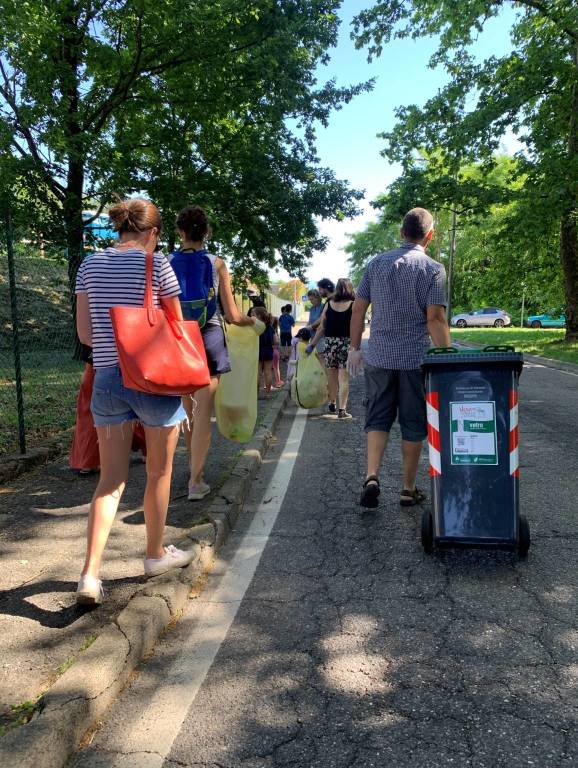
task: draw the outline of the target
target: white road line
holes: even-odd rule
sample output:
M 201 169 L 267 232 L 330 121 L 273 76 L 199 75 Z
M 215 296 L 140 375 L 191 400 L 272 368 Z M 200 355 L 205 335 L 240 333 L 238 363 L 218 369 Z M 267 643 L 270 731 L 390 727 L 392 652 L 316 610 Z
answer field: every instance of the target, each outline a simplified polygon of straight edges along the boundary
M 179 647 L 178 655 L 161 679 L 147 680 L 146 667 L 136 687 L 135 695 L 139 695 L 140 682 L 147 690 L 146 705 L 125 713 L 122 724 L 112 724 L 111 732 L 107 736 L 106 750 L 110 753 L 119 752 L 116 759 L 111 756 L 111 765 L 126 768 L 161 768 L 186 718 L 188 712 L 233 622 L 244 595 L 252 579 L 280 510 L 287 491 L 307 421 L 307 411 L 298 409 L 283 451 L 251 524 L 230 561 L 217 563 L 207 586 L 196 603 L 198 607 L 191 618 L 182 620 L 191 624 L 191 630 Z
M 545 365 L 538 363 L 533 363 L 525 361 L 524 366 L 526 368 L 538 368 L 544 370 L 550 370 L 567 375 L 578 377 L 578 373 L 577 373 L 563 369 Z

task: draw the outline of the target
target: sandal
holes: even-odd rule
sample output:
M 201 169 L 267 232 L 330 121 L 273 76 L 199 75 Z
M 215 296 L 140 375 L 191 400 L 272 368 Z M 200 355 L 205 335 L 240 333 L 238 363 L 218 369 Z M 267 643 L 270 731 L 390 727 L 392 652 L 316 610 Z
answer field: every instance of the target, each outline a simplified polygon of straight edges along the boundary
M 416 487 L 413 491 L 402 489 L 400 496 L 400 505 L 406 507 L 414 506 L 423 503 L 426 499 L 425 493 Z
M 378 505 L 378 500 L 380 493 L 380 485 L 378 477 L 375 475 L 370 475 L 363 484 L 360 500 L 360 505 L 367 508 L 376 508 Z

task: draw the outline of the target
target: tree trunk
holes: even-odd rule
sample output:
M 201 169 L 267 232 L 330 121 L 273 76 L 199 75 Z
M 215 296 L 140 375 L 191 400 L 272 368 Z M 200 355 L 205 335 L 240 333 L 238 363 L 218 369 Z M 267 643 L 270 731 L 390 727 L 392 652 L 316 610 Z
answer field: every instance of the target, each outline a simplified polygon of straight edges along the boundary
M 566 305 L 566 341 L 578 341 L 578 180 L 571 175 L 567 189 L 568 204 L 563 211 L 561 219 L 560 236 L 560 252 L 564 278 Z M 574 44 L 574 79 L 571 88 L 568 142 L 567 141 L 569 164 L 568 168 L 575 169 L 578 159 L 578 45 Z
M 65 222 L 69 280 L 72 316 L 74 323 L 76 318 L 76 300 L 75 291 L 76 275 L 84 254 L 84 244 L 82 210 L 84 173 L 83 160 L 70 158 L 69 163 L 67 182 L 67 196 L 64 204 L 63 217 Z M 74 358 L 79 360 L 83 359 L 83 346 L 76 337 L 75 343 Z
M 566 303 L 565 311 L 566 317 L 566 341 L 578 341 L 578 206 L 568 207 L 564 213 L 561 221 L 560 238 L 560 246 L 564 280 Z

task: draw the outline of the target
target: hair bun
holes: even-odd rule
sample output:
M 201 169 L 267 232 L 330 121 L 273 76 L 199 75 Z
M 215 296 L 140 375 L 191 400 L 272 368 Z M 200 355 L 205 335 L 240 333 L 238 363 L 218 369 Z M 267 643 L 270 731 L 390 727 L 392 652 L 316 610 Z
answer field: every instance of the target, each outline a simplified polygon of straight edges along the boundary
M 109 217 L 113 225 L 114 231 L 119 231 L 124 223 L 130 221 L 130 211 L 126 201 L 121 201 L 109 210 Z
M 109 217 L 115 231 L 121 235 L 127 232 L 131 232 L 140 233 L 146 230 L 154 227 L 160 232 L 162 225 L 160 214 L 157 208 L 151 201 L 140 198 L 131 198 L 126 200 L 122 200 L 110 208 L 109 213 Z

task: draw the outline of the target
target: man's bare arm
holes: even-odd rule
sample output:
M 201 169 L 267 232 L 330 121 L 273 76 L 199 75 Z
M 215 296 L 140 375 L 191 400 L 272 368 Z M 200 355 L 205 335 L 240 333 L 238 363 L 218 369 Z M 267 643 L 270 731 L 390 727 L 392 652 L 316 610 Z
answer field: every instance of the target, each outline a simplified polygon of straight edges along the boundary
M 352 310 L 352 314 L 350 328 L 351 347 L 355 349 L 360 349 L 361 343 L 364 328 L 365 316 L 370 303 L 369 301 L 356 297 Z
M 435 347 L 447 347 L 451 345 L 450 332 L 446 317 L 445 307 L 441 305 L 431 305 L 427 307 L 427 326 L 429 334 Z

